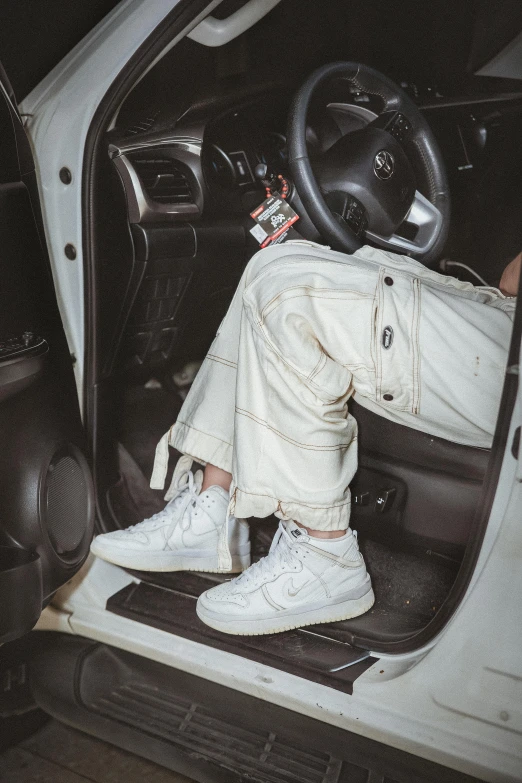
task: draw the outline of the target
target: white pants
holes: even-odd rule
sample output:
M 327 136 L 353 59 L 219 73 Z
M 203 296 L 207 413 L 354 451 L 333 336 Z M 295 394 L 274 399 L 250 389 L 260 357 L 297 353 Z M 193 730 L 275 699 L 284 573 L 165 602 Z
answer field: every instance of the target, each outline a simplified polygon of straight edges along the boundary
M 347 410 L 348 399 L 354 393 L 358 403 L 391 420 L 455 442 L 490 448 L 498 411 L 515 304 L 496 289 L 481 288 L 438 274 L 407 258 L 365 246 L 351 257 L 303 240 L 267 248 L 252 258 L 244 273 L 232 303 L 172 429 L 160 440 L 151 486 L 161 489 L 165 479 L 169 445 L 200 462 L 215 465 L 233 474 L 230 512 L 239 517 L 265 517 L 273 513 L 281 519 L 293 519 L 317 531 L 348 528 L 350 513 L 350 484 L 357 467 L 357 423 Z

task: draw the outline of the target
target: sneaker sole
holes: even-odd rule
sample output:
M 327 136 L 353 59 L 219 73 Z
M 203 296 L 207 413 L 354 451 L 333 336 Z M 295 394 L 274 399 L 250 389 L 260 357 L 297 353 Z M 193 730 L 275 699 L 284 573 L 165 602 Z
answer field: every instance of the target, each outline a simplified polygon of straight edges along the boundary
M 229 619 L 224 619 L 223 615 L 212 611 L 203 606 L 201 599 L 197 601 L 196 610 L 199 618 L 206 624 L 214 629 L 225 633 L 237 635 L 260 635 L 283 632 L 310 625 L 330 623 L 351 619 L 365 613 L 371 609 L 375 601 L 374 590 L 370 587 L 367 593 L 360 597 L 343 601 L 337 604 L 329 604 L 321 608 L 297 613 L 291 613 L 287 609 L 282 617 L 270 617 L 252 620 L 241 620 L 236 617 Z
M 180 555 L 173 552 L 151 552 L 147 553 L 139 552 L 126 553 L 122 552 L 109 552 L 97 546 L 95 540 L 91 546 L 91 553 L 100 558 L 115 565 L 129 569 L 156 572 L 193 571 L 216 573 L 239 573 L 247 569 L 251 563 L 250 552 L 232 555 L 232 567 L 228 570 L 218 568 L 218 555 L 198 556 Z

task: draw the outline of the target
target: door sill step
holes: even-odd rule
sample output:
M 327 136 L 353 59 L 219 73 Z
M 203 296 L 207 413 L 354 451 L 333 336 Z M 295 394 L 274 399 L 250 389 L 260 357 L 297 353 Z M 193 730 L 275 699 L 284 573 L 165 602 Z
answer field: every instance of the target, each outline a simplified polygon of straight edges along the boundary
M 107 600 L 107 610 L 116 614 L 220 650 L 237 655 L 349 694 L 353 694 L 353 682 L 365 671 L 378 660 L 367 651 L 328 637 L 311 628 L 261 636 L 233 636 L 216 631 L 200 621 L 196 614 L 196 597 L 143 582 L 128 585 Z
M 57 719 L 201 783 L 370 783 L 479 783 L 474 778 L 367 738 L 134 654 L 67 634 L 39 632 L 39 654 L 32 665 L 31 684 L 38 704 Z

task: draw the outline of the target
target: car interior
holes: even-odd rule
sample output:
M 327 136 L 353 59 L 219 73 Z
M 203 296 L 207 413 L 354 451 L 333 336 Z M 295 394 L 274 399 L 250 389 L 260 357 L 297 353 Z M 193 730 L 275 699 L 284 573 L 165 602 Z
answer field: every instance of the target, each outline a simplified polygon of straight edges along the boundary
M 83 154 L 82 201 L 86 356 L 81 419 L 70 349 L 61 319 L 45 240 L 35 163 L 29 141 L 32 115 L 20 115 L 17 103 L 112 9 L 112 25 L 137 4 L 103 0 L 82 7 L 57 0 L 31 9 L 32 28 L 25 28 L 26 6 L 20 3 L 18 28 L 40 40 L 42 25 L 52 17 L 47 60 L 40 62 L 40 46 L 29 46 L 24 60 L 14 23 L 1 25 L 0 110 L 0 275 L 0 429 L 3 438 L 0 459 L 0 675 L 4 684 L 0 721 L 25 731 L 35 706 L 64 722 L 202 782 L 337 783 L 373 780 L 462 783 L 473 778 L 429 760 L 424 749 L 402 743 L 355 730 L 348 709 L 333 713 L 364 672 L 369 688 L 392 670 L 422 655 L 453 615 L 473 577 L 507 448 L 516 456 L 520 438 L 507 442 L 519 376 L 507 373 L 492 449 L 457 444 L 384 419 L 353 398 L 349 406 L 358 423 L 359 467 L 352 483 L 351 521 L 373 581 L 377 601 L 369 612 L 351 620 L 264 636 L 219 634 L 198 620 L 196 598 L 227 574 L 128 572 L 87 556 L 93 534 L 128 527 L 164 508 L 163 493 L 149 487 L 157 442 L 175 421 L 248 262 L 261 247 L 251 214 L 277 188 L 300 217 L 286 235 L 351 253 L 365 243 L 412 256 L 431 269 L 478 285 L 497 286 L 504 267 L 522 248 L 522 74 L 519 67 L 522 5 L 518 0 L 436 0 L 420 3 L 416 0 L 265 0 L 254 5 L 272 9 L 225 43 L 187 28 L 209 6 L 207 0 L 180 0 L 121 70 L 93 117 Z M 249 519 L 254 560 L 267 554 L 278 519 Z M 224 0 L 212 9 L 214 30 L 251 4 L 246 0 Z M 508 363 L 516 365 L 522 312 L 518 307 Z M 65 164 L 57 173 L 63 188 L 76 181 Z M 77 248 L 67 244 L 63 261 L 73 262 Z M 180 455 L 170 450 L 170 475 Z M 163 661 L 161 643 L 174 653 Z M 204 656 L 206 671 L 190 658 Z
M 174 422 L 249 259 L 259 250 L 250 213 L 264 200 L 267 177 L 280 175 L 294 184 L 294 207 L 302 218 L 290 234 L 352 252 L 364 242 L 412 254 L 435 270 L 478 284 L 497 286 L 503 268 L 522 247 L 520 176 L 522 172 L 522 86 L 516 79 L 475 75 L 510 27 L 495 29 L 487 8 L 473 3 L 309 2 L 304 13 L 298 0 L 284 0 L 258 23 L 223 47 L 210 48 L 186 37 L 162 57 L 131 90 L 106 129 L 91 183 L 94 213 L 90 374 L 87 387 L 92 432 L 98 516 L 103 532 L 134 524 L 163 507 L 162 493 L 148 487 L 157 441 Z M 491 450 L 455 444 L 383 419 L 352 400 L 350 407 L 359 424 L 359 468 L 352 485 L 352 521 L 375 586 L 376 604 L 369 613 L 354 619 L 310 630 L 326 642 L 349 642 L 359 654 L 415 648 L 451 602 L 464 559 L 477 535 L 477 517 Z M 325 230 L 315 209 L 321 196 L 307 187 L 306 172 L 290 172 L 288 147 L 304 144 L 320 184 L 322 171 L 340 163 L 334 153 L 347 139 L 361 157 L 368 133 L 386 134 L 401 151 L 412 125 L 432 132 L 438 144 L 430 170 L 414 159 L 402 184 L 415 191 L 415 203 L 433 204 L 430 175 L 440 178 L 434 191 L 445 223 L 426 238 L 424 221 L 399 210 L 391 227 L 367 207 L 373 197 L 362 183 L 343 205 L 328 201 L 330 221 Z M 273 640 L 227 638 L 203 626 L 194 615 L 194 598 L 226 574 L 140 573 L 140 587 L 126 588 L 110 600 L 107 609 L 247 657 L 275 655 L 281 668 L 302 658 L 306 676 L 322 678 L 301 650 L 302 632 L 282 634 L 275 651 Z M 254 559 L 266 555 L 277 519 L 250 520 Z M 346 63 L 318 83 L 305 106 L 301 86 L 317 67 Z M 223 19 L 243 4 L 225 1 L 213 12 Z M 305 111 L 306 135 L 291 128 L 296 111 Z M 350 63 L 359 64 L 357 80 L 346 69 Z M 382 78 L 378 89 L 373 82 L 375 70 Z M 171 454 L 171 471 L 180 454 Z M 393 233 L 396 244 L 382 238 Z

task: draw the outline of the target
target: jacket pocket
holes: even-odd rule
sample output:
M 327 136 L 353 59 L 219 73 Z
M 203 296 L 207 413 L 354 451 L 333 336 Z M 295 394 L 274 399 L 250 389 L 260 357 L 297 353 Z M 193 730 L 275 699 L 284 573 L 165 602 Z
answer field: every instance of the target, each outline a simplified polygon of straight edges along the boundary
M 375 398 L 378 403 L 396 409 L 418 414 L 420 409 L 420 361 L 419 338 L 421 303 L 421 283 L 420 278 L 402 274 L 395 269 L 383 267 L 380 271 L 378 287 L 378 302 L 375 321 L 374 350 L 376 369 L 376 377 Z

